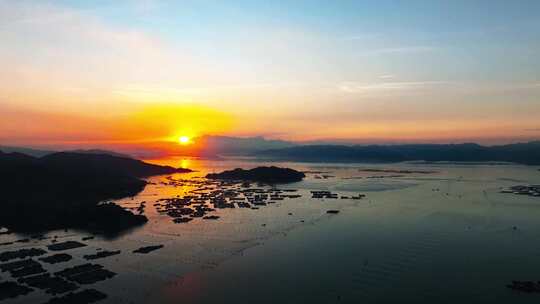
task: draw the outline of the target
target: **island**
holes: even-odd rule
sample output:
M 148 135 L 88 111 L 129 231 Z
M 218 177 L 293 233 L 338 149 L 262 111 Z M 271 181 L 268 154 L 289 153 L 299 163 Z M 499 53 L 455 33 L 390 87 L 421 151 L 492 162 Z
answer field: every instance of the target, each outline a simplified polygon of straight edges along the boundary
M 109 200 L 133 196 L 143 190 L 147 183 L 143 178 L 155 175 L 191 172 L 191 170 L 150 164 L 132 158 L 110 155 L 67 152 L 54 153 L 39 158 L 19 153 L 4 153 L 0 151 L 0 181 L 2 188 L 0 226 L 18 232 L 35 232 L 57 229 L 76 228 L 94 232 L 115 233 L 145 223 L 148 219 L 143 215 L 136 215 L 113 203 L 103 203 Z
M 248 181 L 266 183 L 270 184 L 287 183 L 297 182 L 302 181 L 306 174 L 289 168 L 283 168 L 272 166 L 268 167 L 259 167 L 247 170 L 239 168 L 232 170 L 224 171 L 220 173 L 207 174 L 206 178 L 213 179 L 243 181 Z

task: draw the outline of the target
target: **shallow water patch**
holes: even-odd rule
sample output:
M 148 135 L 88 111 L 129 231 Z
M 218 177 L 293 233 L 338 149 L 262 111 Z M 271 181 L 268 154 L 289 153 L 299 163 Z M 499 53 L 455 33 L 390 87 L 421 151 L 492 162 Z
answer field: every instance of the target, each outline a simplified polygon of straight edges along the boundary
M 411 183 L 395 181 L 390 182 L 386 181 L 384 182 L 373 182 L 351 183 L 342 183 L 335 186 L 334 189 L 338 191 L 363 192 L 379 192 L 384 191 L 399 190 L 417 186 L 420 184 L 415 183 Z

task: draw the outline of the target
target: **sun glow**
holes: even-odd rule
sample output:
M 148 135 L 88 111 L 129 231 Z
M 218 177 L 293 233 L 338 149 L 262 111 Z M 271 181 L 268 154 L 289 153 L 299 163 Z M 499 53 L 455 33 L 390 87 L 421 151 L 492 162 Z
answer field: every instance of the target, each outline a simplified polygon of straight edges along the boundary
M 186 136 L 181 136 L 178 138 L 178 142 L 183 145 L 187 145 L 191 143 L 191 141 L 190 137 Z
M 158 141 L 165 143 L 172 144 L 170 148 L 175 151 L 179 145 L 186 146 L 198 146 L 200 142 L 196 139 L 206 134 L 215 134 L 219 135 L 225 133 L 232 128 L 233 122 L 232 116 L 228 113 L 222 112 L 202 105 L 190 104 L 154 104 L 141 106 L 131 114 L 126 121 L 123 129 L 119 130 L 118 137 L 131 134 L 135 134 L 139 138 Z

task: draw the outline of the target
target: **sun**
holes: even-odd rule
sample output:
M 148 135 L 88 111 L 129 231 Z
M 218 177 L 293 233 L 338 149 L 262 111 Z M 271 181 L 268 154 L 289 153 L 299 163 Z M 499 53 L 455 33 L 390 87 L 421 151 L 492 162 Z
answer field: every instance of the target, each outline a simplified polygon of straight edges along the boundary
M 187 145 L 191 143 L 191 141 L 190 137 L 186 136 L 181 136 L 178 138 L 178 142 L 183 145 Z

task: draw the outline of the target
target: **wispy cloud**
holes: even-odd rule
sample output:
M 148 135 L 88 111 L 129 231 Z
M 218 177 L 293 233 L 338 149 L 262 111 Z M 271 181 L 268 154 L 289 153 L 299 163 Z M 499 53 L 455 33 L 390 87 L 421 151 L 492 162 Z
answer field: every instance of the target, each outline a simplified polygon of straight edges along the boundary
M 412 90 L 420 89 L 447 84 L 450 82 L 444 81 L 418 81 L 416 82 L 375 82 L 371 83 L 357 82 L 344 82 L 338 85 L 338 89 L 343 92 L 348 93 L 364 93 L 384 91 Z
M 22 2 L 8 3 L 0 0 L 0 40 L 2 44 L 0 51 L 0 65 L 11 73 L 0 73 L 0 82 L 6 87 L 0 95 L 14 103 L 22 101 L 34 102 L 39 96 L 50 103 L 47 107 L 64 106 L 64 104 L 74 104 L 75 100 L 95 100 L 91 103 L 109 103 L 108 99 L 112 90 L 134 82 L 151 84 L 158 83 L 172 86 L 179 83 L 189 86 L 201 85 L 216 75 L 215 68 L 211 68 L 192 51 L 186 47 L 170 44 L 161 37 L 148 33 L 144 29 L 118 26 L 110 23 L 89 11 L 41 3 Z
M 362 33 L 364 34 L 359 34 L 341 37 L 339 40 L 344 41 L 358 41 L 363 40 L 376 39 L 382 37 L 383 37 L 383 35 L 379 33 Z
M 421 45 L 417 46 L 408 46 L 388 47 L 361 51 L 359 55 L 368 56 L 384 55 L 391 54 L 407 54 L 424 53 L 431 52 L 435 51 L 439 49 L 438 47 L 430 46 L 424 46 Z

